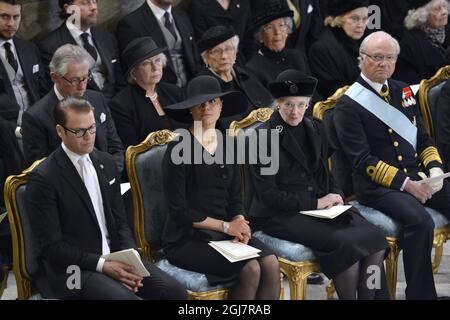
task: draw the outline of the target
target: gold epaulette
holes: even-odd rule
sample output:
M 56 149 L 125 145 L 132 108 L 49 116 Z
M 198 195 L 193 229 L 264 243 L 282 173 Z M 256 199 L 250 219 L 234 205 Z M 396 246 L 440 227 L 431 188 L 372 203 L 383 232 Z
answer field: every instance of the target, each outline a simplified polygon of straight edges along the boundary
M 427 148 L 420 153 L 420 159 L 424 166 L 427 167 L 430 162 L 436 161 L 442 164 L 442 161 L 440 156 L 436 148 L 437 147 L 431 146 Z
M 368 166 L 366 170 L 366 173 L 370 176 L 372 181 L 376 183 L 385 187 L 390 188 L 393 181 L 399 169 L 393 166 L 389 165 L 382 161 L 379 161 L 375 167 L 373 166 Z

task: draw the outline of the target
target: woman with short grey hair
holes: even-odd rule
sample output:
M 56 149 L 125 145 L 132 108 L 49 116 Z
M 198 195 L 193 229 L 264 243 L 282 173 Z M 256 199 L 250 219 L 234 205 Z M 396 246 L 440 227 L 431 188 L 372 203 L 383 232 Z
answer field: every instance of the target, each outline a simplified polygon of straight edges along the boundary
M 174 130 L 178 127 L 177 123 L 173 120 L 166 116 L 164 106 L 179 102 L 183 99 L 182 89 L 172 84 L 164 83 L 160 83 L 163 73 L 163 69 L 166 64 L 167 59 L 163 52 L 166 48 L 159 48 L 151 37 L 143 37 L 132 41 L 125 49 L 122 55 L 122 62 L 126 72 L 126 77 L 128 81 L 128 85 L 114 97 L 110 103 L 110 107 L 116 126 L 119 135 L 125 148 L 131 145 L 136 145 L 145 139 L 149 133 L 164 129 Z
M 404 21 L 405 26 L 407 30 L 404 34 L 400 43 L 401 51 L 397 64 L 395 73 L 393 77 L 411 84 L 418 84 L 423 79 L 427 79 L 433 76 L 439 68 L 449 64 L 450 60 L 448 56 L 448 48 L 450 40 L 445 31 L 448 22 L 449 4 L 448 0 L 409 0 L 409 7 L 410 9 Z

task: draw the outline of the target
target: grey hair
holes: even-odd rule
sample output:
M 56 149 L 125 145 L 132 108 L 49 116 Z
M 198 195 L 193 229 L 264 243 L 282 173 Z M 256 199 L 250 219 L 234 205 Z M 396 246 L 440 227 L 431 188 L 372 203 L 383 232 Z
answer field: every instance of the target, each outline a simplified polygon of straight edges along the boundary
M 382 36 L 386 38 L 386 40 L 390 40 L 394 44 L 396 51 L 397 57 L 400 53 L 400 46 L 398 41 L 388 33 L 387 33 L 383 31 L 378 31 L 370 34 L 366 37 L 363 40 L 360 46 L 359 51 L 359 66 L 361 69 L 361 63 L 362 53 L 367 51 L 367 47 L 372 38 L 379 36 Z
M 262 40 L 262 34 L 264 30 L 263 30 L 266 24 L 267 25 L 268 23 L 261 26 L 256 30 L 254 34 L 254 38 L 257 43 L 260 43 Z M 288 34 L 290 34 L 293 32 L 293 28 L 294 24 L 293 23 L 293 19 L 290 17 L 284 17 L 284 20 L 285 22 L 288 26 Z
M 231 42 L 233 46 L 234 47 L 236 52 L 238 51 L 238 48 L 240 40 L 238 35 L 236 35 L 231 38 L 224 41 L 225 42 L 231 40 Z M 201 56 L 204 62 L 205 62 L 205 57 L 208 52 L 211 49 L 208 49 L 201 52 Z
M 128 74 L 127 78 L 127 82 L 132 85 L 136 85 L 137 84 L 134 73 L 135 69 L 139 63 L 132 68 Z M 159 53 L 159 54 L 155 56 L 158 57 L 162 60 L 162 66 L 163 68 L 166 67 L 167 63 L 167 56 L 163 53 Z
M 404 23 L 405 27 L 409 30 L 413 29 L 418 28 L 426 24 L 431 7 L 431 1 L 424 6 L 420 7 L 416 9 L 409 10 L 406 17 L 405 16 Z M 450 3 L 446 0 L 447 7 L 450 12 Z
M 85 63 L 89 64 L 89 55 L 85 49 L 79 46 L 70 44 L 66 44 L 58 48 L 55 52 L 50 62 L 49 67 L 51 72 L 56 73 L 62 76 L 66 74 L 69 63 L 76 63 L 78 64 Z

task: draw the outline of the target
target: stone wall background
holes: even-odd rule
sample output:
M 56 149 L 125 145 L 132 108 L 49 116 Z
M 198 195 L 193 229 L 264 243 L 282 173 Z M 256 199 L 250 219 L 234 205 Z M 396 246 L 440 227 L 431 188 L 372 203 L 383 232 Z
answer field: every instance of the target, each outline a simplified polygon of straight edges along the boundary
M 19 34 L 26 39 L 36 41 L 40 39 L 50 31 L 57 28 L 62 22 L 59 16 L 59 11 L 58 0 L 23 0 L 22 20 L 21 27 Z M 142 5 L 145 0 L 97 0 L 98 6 L 98 25 L 103 27 L 113 32 L 119 19 Z M 190 0 L 176 0 L 176 4 L 183 5 Z

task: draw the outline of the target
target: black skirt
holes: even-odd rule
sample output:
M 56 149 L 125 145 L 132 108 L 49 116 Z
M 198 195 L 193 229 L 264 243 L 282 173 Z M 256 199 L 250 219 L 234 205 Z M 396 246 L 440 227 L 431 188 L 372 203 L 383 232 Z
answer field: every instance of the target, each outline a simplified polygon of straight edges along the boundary
M 312 249 L 323 272 L 328 278 L 332 278 L 344 271 L 358 261 L 366 257 L 389 247 L 389 246 L 381 230 L 363 218 L 356 209 L 352 208 L 333 220 L 312 217 L 300 214 L 292 214 L 292 213 L 276 216 L 267 221 L 260 227 L 264 232 L 272 236 L 293 242 L 299 243 Z
M 252 259 L 240 261 L 232 263 L 210 246 L 207 242 L 195 239 L 190 239 L 165 251 L 165 255 L 170 263 L 180 268 L 205 274 L 211 286 L 228 283 L 235 281 L 243 267 Z M 253 238 L 249 241 L 248 245 L 252 246 L 261 250 L 257 259 L 274 254 L 273 252 L 257 239 Z

